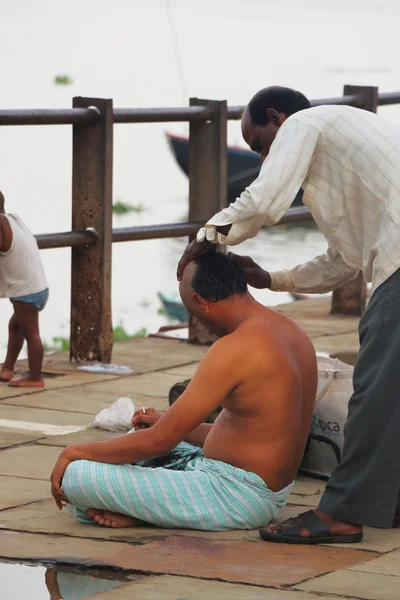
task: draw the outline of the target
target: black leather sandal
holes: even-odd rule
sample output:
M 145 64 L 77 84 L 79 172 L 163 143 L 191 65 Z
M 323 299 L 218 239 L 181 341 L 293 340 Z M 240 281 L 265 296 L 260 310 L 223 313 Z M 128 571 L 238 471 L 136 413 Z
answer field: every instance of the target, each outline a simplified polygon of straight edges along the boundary
M 277 543 L 306 544 L 310 545 L 317 544 L 354 543 L 362 541 L 363 537 L 363 533 L 353 534 L 333 534 L 327 526 L 313 510 L 301 514 L 295 518 L 291 518 L 281 523 L 282 533 L 274 533 L 265 528 L 259 529 L 259 534 L 263 540 Z M 307 529 L 310 535 L 309 537 L 301 536 L 301 528 Z

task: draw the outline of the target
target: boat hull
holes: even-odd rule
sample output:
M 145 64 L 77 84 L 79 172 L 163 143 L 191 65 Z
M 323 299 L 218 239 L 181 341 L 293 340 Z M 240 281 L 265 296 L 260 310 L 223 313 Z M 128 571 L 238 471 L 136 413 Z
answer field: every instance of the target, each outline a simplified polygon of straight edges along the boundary
M 249 186 L 258 176 L 261 166 L 259 155 L 249 150 L 244 149 L 232 146 L 228 146 L 227 184 L 228 202 L 233 202 L 238 198 L 245 188 Z M 167 140 L 178 164 L 183 172 L 188 176 L 189 174 L 189 140 L 187 138 L 166 133 Z M 293 201 L 292 206 L 297 206 L 302 204 L 302 198 L 303 192 L 301 189 Z

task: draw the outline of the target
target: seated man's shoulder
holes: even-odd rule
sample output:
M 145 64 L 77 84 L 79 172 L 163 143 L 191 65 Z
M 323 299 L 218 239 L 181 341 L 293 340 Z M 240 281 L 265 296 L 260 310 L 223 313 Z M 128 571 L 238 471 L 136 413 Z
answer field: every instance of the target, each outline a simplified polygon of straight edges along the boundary
M 261 319 L 250 319 L 243 323 L 234 331 L 220 338 L 211 348 L 216 352 L 222 352 L 237 356 L 248 355 L 249 352 L 256 353 L 268 352 L 273 349 L 274 345 L 267 326 L 265 322 Z

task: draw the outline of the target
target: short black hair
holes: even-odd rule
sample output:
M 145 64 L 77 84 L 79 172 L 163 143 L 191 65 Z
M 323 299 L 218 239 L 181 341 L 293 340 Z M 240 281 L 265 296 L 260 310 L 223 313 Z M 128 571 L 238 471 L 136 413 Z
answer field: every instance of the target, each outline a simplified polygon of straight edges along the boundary
M 3 212 L 4 212 L 5 199 L 4 196 L 0 190 L 0 213 Z
M 311 106 L 309 100 L 301 93 L 290 88 L 275 86 L 271 86 L 263 89 L 256 93 L 250 101 L 247 107 L 252 124 L 265 126 L 268 121 L 266 113 L 268 108 L 272 108 L 279 112 L 289 116 L 301 110 L 307 109 Z
M 191 283 L 193 290 L 197 293 L 205 300 L 212 302 L 216 302 L 230 298 L 236 295 L 241 296 L 247 293 L 248 289 L 243 269 L 233 258 L 215 250 L 211 250 L 194 260 L 197 267 Z

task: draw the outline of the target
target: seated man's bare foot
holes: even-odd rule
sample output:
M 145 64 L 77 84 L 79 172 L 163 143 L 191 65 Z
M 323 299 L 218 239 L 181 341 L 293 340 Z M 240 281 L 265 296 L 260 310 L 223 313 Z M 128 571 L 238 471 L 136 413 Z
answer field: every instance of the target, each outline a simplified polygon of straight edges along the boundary
M 107 527 L 114 528 L 127 528 L 140 526 L 145 524 L 145 523 L 137 519 L 123 514 L 117 513 L 111 511 L 105 510 L 99 512 L 101 513 L 94 516 L 94 521 L 100 525 Z
M 8 382 L 12 380 L 14 376 L 14 371 L 3 367 L 0 371 L 0 381 L 4 382 Z
M 86 511 L 87 516 L 92 519 L 94 520 L 95 516 L 97 516 L 102 515 L 104 511 L 100 509 L 91 508 Z
M 35 380 L 29 377 L 25 377 L 27 378 L 24 378 L 9 382 L 8 384 L 10 387 L 21 388 L 26 388 L 30 387 L 37 388 L 43 388 L 45 384 L 43 379 Z

